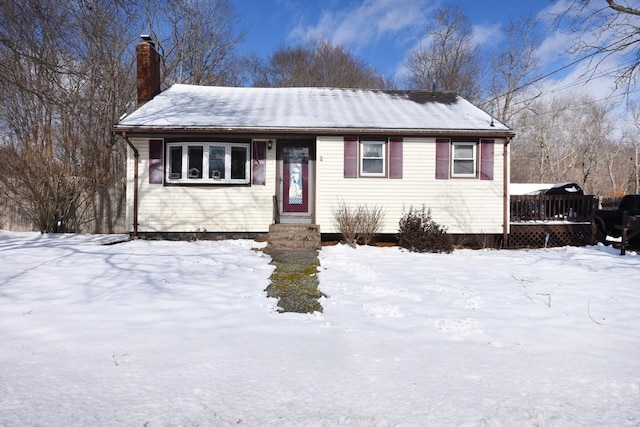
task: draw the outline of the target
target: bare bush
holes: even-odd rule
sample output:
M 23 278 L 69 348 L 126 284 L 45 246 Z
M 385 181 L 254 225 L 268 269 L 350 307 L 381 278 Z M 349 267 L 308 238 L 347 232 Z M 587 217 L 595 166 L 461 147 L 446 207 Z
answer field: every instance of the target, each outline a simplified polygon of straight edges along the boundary
M 376 237 L 380 232 L 384 224 L 385 213 L 380 205 L 358 205 L 354 207 L 347 205 L 343 200 L 338 206 L 332 207 L 332 223 L 341 234 L 346 243 L 353 247 L 359 244 L 369 245 L 374 242 Z

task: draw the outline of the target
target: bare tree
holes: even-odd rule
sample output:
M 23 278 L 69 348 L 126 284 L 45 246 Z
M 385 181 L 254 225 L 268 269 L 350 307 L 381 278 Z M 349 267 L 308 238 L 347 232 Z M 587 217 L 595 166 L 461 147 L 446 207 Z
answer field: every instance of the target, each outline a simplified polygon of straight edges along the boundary
M 133 64 L 131 39 L 136 36 L 133 24 L 139 15 L 130 3 L 122 0 L 116 1 L 84 0 L 77 9 L 74 19 L 78 23 L 77 38 L 78 49 L 76 54 L 81 80 L 75 94 L 77 111 L 76 138 L 81 143 L 83 160 L 81 174 L 86 181 L 93 221 L 93 231 L 114 231 L 117 219 L 124 212 L 124 172 L 126 151 L 121 141 L 117 140 L 111 131 L 113 125 L 126 109 L 133 96 Z
M 5 168 L 0 178 L 0 192 L 26 215 L 36 229 L 53 229 L 59 220 L 71 231 L 113 231 L 116 213 L 109 191 L 123 174 L 122 147 L 116 147 L 110 131 L 113 122 L 124 110 L 130 95 L 124 92 L 123 85 L 128 74 L 125 57 L 125 44 L 122 40 L 131 24 L 127 19 L 130 12 L 124 2 L 79 1 L 74 7 L 42 0 L 0 3 L 0 82 L 3 98 L 0 108 L 0 122 L 3 128 L 2 151 Z
M 640 106 L 636 104 L 631 106 L 632 118 L 632 126 L 627 138 L 630 148 L 630 158 L 633 170 L 633 183 L 631 188 L 634 193 L 640 193 Z
M 481 62 L 477 47 L 473 43 L 471 26 L 461 7 L 457 5 L 452 7 L 442 7 L 435 12 L 433 27 L 428 30 L 425 42 L 415 51 L 411 53 L 408 59 L 409 79 L 409 86 L 416 89 L 431 89 L 434 84 L 440 89 L 454 90 L 462 96 L 473 101 L 479 100 L 481 93 L 480 85 L 482 70 Z
M 71 67 L 59 54 L 58 47 L 65 38 L 64 14 L 61 8 L 53 6 L 47 9 L 36 2 L 26 2 L 23 6 L 13 2 L 5 2 L 0 13 L 0 43 L 0 79 L 2 83 L 3 101 L 0 106 L 3 128 L 3 163 L 7 166 L 0 177 L 3 195 L 17 203 L 23 212 L 31 216 L 35 226 L 47 228 L 53 224 L 60 212 L 48 213 L 49 208 L 59 209 L 59 203 L 69 195 L 58 192 L 53 194 L 44 188 L 54 181 L 60 182 L 74 175 L 64 168 L 48 168 L 59 163 L 66 157 L 66 148 L 59 143 L 60 120 L 57 106 L 61 104 L 63 91 L 68 82 L 61 76 L 71 76 Z
M 269 86 L 269 77 L 268 75 L 269 71 L 266 63 L 264 59 L 260 57 L 255 53 L 251 53 L 241 56 L 238 61 L 239 69 L 238 78 L 240 86 Z
M 613 116 L 611 105 L 597 101 L 590 96 L 567 95 L 549 100 L 541 99 L 530 104 L 526 110 L 520 112 L 515 116 L 518 133 L 512 144 L 512 182 L 545 182 L 549 183 L 569 181 L 579 183 L 587 193 L 602 195 L 619 194 L 628 190 L 633 179 L 633 170 L 630 164 L 631 144 L 629 135 L 618 136 L 614 129 L 619 119 Z
M 382 89 L 391 87 L 388 81 L 384 76 L 377 73 L 362 60 L 353 55 L 340 45 L 333 45 L 324 39 L 318 39 L 305 46 L 281 47 L 274 52 L 265 64 L 259 65 L 255 58 L 250 63 L 255 86 L 280 87 L 332 87 L 355 88 L 369 88 Z
M 496 107 L 495 114 L 498 119 L 504 123 L 510 123 L 513 115 L 526 108 L 529 103 L 540 95 L 540 91 L 526 84 L 538 78 L 539 70 L 539 62 L 535 54 L 536 50 L 539 46 L 540 41 L 535 30 L 537 23 L 536 19 L 529 15 L 517 20 L 510 20 L 504 28 L 504 42 L 499 44 L 498 51 L 491 55 L 490 64 L 491 73 L 489 85 L 491 110 Z
M 607 144 L 602 155 L 602 162 L 605 168 L 600 176 L 601 182 L 601 188 L 606 189 L 599 194 L 618 197 L 630 192 L 636 192 L 633 180 L 634 170 L 634 165 L 633 148 L 625 135 L 618 141 L 613 141 Z
M 571 0 L 567 8 L 556 16 L 555 23 L 558 27 L 572 34 L 578 34 L 571 48 L 571 52 L 577 56 L 579 60 L 589 61 L 586 74 L 590 79 L 600 75 L 606 75 L 614 77 L 618 86 L 628 93 L 634 90 L 638 81 L 640 68 L 640 9 L 636 6 L 629 6 L 629 3 L 616 0 Z M 607 59 L 618 59 L 621 65 L 611 68 L 606 68 L 604 64 Z
M 235 50 L 244 37 L 244 30 L 240 29 L 234 6 L 227 0 L 156 0 L 146 4 L 149 25 L 162 55 L 163 69 L 163 79 L 166 84 L 183 83 L 199 85 L 232 85 L 237 83 L 239 72 Z
M 541 101 L 530 105 L 528 109 L 517 116 L 516 126 L 518 132 L 511 146 L 512 162 L 512 182 L 553 182 L 558 180 L 557 176 L 562 176 L 564 171 L 559 169 L 561 164 L 568 158 L 566 145 L 555 143 L 562 138 L 561 120 L 560 115 L 564 109 L 566 101 L 556 99 L 550 104 Z
M 0 90 L 2 94 L 0 105 L 0 150 L 5 168 L 0 176 L 0 194 L 27 217 L 36 229 L 52 229 L 59 219 L 69 231 L 114 232 L 124 207 L 125 147 L 112 133 L 112 125 L 125 112 L 134 107 L 135 89 L 133 70 L 135 40 L 141 31 L 137 26 L 144 21 L 145 12 L 152 11 L 161 19 L 152 21 L 165 50 L 165 70 L 168 83 L 183 82 L 202 84 L 233 84 L 239 71 L 234 60 L 234 49 L 241 38 L 241 31 L 236 30 L 232 6 L 228 0 L 150 0 L 143 5 L 125 0 L 78 0 L 69 4 L 44 0 L 5 0 L 0 3 Z

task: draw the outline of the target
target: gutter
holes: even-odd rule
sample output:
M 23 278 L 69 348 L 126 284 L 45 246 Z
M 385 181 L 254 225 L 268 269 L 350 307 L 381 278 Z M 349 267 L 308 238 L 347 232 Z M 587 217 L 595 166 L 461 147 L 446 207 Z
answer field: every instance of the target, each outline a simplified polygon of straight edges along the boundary
M 220 134 L 262 135 L 285 134 L 289 135 L 298 134 L 311 134 L 317 136 L 345 136 L 368 135 L 387 135 L 436 137 L 445 135 L 468 136 L 480 136 L 488 138 L 511 138 L 516 135 L 512 129 L 497 130 L 491 129 L 431 129 L 427 130 L 421 129 L 386 128 L 324 128 L 302 127 L 159 127 L 137 126 L 123 126 L 116 128 L 115 132 L 133 134 L 140 136 L 156 136 L 160 134 L 173 135 Z
M 510 222 L 510 197 L 509 192 L 510 170 L 510 156 L 508 156 L 509 150 L 508 146 L 511 141 L 512 137 L 508 137 L 503 147 L 503 248 L 507 248 L 509 244 Z
M 122 131 L 120 134 L 125 140 L 130 148 L 133 150 L 135 160 L 134 165 L 134 174 L 133 215 L 133 237 L 137 239 L 138 229 L 138 200 L 139 174 L 138 170 L 139 158 L 140 155 L 138 150 L 133 144 L 128 137 L 126 132 Z

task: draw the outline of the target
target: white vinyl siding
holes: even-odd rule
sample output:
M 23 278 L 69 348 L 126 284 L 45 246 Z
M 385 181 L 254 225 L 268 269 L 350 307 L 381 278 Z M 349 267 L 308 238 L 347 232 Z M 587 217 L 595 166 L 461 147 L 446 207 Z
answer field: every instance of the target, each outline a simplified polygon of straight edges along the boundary
M 352 205 L 363 204 L 384 206 L 385 218 L 383 233 L 397 234 L 399 221 L 404 211 L 408 211 L 411 206 L 420 209 L 423 205 L 431 210 L 433 219 L 447 228 L 450 233 L 490 233 L 501 234 L 503 222 L 503 139 L 495 139 L 494 180 L 435 180 L 435 138 L 425 138 L 407 137 L 403 138 L 403 178 L 395 180 L 351 180 L 343 178 L 343 159 L 344 139 L 340 137 L 320 137 L 317 144 L 316 189 L 316 221 L 320 226 L 323 233 L 336 233 L 331 216 L 331 209 L 343 201 Z
M 316 148 L 314 205 L 316 222 L 323 233 L 336 233 L 330 211 L 343 201 L 351 205 L 363 204 L 383 206 L 385 217 L 382 233 L 397 234 L 400 217 L 412 206 L 419 209 L 423 206 L 431 209 L 433 219 L 451 233 L 484 234 L 501 234 L 503 223 L 503 155 L 504 139 L 495 139 L 494 180 L 471 180 L 465 179 L 435 180 L 435 138 L 404 137 L 403 142 L 403 179 L 344 179 L 344 137 L 318 137 Z M 133 143 L 139 148 L 139 232 L 186 232 L 200 230 L 215 232 L 266 232 L 273 219 L 273 196 L 276 191 L 276 149 L 268 150 L 266 162 L 266 185 L 226 186 L 170 186 L 149 184 L 149 160 L 148 143 L 146 139 L 134 139 Z M 132 227 L 134 153 L 129 149 L 127 196 L 127 222 Z
M 138 231 L 142 233 L 147 232 L 189 232 L 193 231 L 226 232 L 267 232 L 273 216 L 272 200 L 275 186 L 275 150 L 267 150 L 266 185 L 219 186 L 215 185 L 185 186 L 149 184 L 149 160 L 148 143 L 146 139 L 131 139 L 139 151 Z M 133 152 L 129 148 L 127 195 L 127 223 L 131 231 L 133 222 L 133 183 L 134 161 Z

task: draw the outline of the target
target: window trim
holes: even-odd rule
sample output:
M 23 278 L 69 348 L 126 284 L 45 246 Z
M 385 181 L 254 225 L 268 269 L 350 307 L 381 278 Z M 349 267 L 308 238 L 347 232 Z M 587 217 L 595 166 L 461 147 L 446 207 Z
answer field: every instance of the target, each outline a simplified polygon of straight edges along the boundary
M 478 143 L 469 141 L 456 141 L 451 143 L 451 178 L 477 178 L 478 168 L 477 164 L 478 162 Z M 456 173 L 455 171 L 456 161 L 469 161 L 471 160 L 473 167 L 472 173 Z M 472 146 L 472 158 L 456 158 L 456 146 Z
M 167 159 L 164 170 L 165 180 L 166 184 L 209 185 L 238 184 L 251 184 L 251 168 L 252 160 L 250 143 L 243 143 L 223 141 L 176 141 L 166 143 L 165 151 Z M 225 179 L 215 179 L 210 176 L 209 169 L 209 161 L 210 147 L 214 146 L 225 147 Z M 202 169 L 201 178 L 189 178 L 188 167 L 189 169 L 189 147 L 202 147 Z M 244 179 L 231 179 L 232 170 L 231 159 L 233 149 L 238 147 L 244 149 L 245 154 L 244 165 Z M 171 178 L 171 168 L 172 164 L 171 150 L 176 147 L 181 147 L 181 178 Z
M 389 141 L 386 139 L 360 139 L 358 147 L 359 151 L 358 160 L 359 158 L 359 175 L 362 177 L 386 177 L 388 168 L 387 164 L 388 160 L 388 153 Z M 373 173 L 364 171 L 364 159 L 377 160 L 382 160 L 382 172 Z M 367 145 L 374 145 L 372 144 L 382 145 L 382 152 L 380 157 L 365 157 L 366 152 L 365 147 Z

